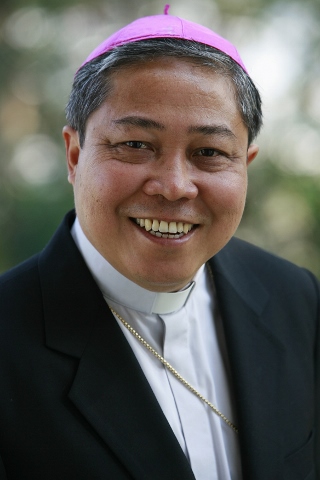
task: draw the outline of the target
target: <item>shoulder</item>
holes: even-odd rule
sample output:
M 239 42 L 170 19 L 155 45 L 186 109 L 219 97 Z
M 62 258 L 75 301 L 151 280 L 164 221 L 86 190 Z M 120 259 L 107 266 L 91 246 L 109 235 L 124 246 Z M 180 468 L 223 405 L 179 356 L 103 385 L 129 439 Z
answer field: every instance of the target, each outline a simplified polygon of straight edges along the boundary
M 296 265 L 289 261 L 252 244 L 237 238 L 232 238 L 228 244 L 216 255 L 216 261 L 218 270 L 226 272 L 231 276 L 236 276 L 240 282 L 240 278 L 244 281 L 258 282 L 263 285 L 269 292 L 274 292 L 278 298 L 282 296 L 287 298 L 297 296 L 319 301 L 320 291 L 320 284 L 316 277 L 311 272 L 306 269 Z
M 19 287 L 24 289 L 27 286 L 25 285 L 31 283 L 37 278 L 38 266 L 38 260 L 39 254 L 37 254 L 27 260 L 16 266 L 4 273 L 0 275 L 0 292 L 5 292 L 6 290 L 9 292 L 13 290 L 19 290 Z
M 44 274 L 49 275 L 56 265 L 60 258 L 68 258 L 68 246 L 75 248 L 71 239 L 70 230 L 72 224 L 74 220 L 74 212 L 70 211 L 65 217 L 63 221 L 49 242 L 42 251 L 4 273 L 0 277 L 0 296 L 1 300 L 7 298 L 11 301 L 14 297 L 18 301 L 27 296 L 31 300 L 33 297 L 32 292 L 37 292 L 40 288 L 40 267 L 44 257 L 46 260 L 43 269 L 45 270 Z M 0 307 L 4 302 L 0 301 Z
M 246 241 L 234 237 L 221 252 L 223 255 L 235 257 L 258 273 L 260 272 L 269 273 L 274 276 L 275 273 L 285 275 L 291 275 L 293 274 L 299 277 L 306 278 L 314 277 L 314 275 L 306 269 L 295 264 L 277 255 L 265 250 Z
M 320 283 L 311 272 L 275 255 L 244 241 L 234 238 L 212 259 L 211 263 L 220 307 L 226 318 L 233 314 L 241 316 L 241 311 L 243 305 L 249 306 L 256 314 L 263 324 L 264 328 L 280 339 L 283 345 L 295 345 L 297 349 L 305 344 L 305 351 L 313 352 L 320 325 Z
M 9 315 L 12 321 L 23 312 L 40 309 L 41 305 L 41 289 L 38 271 L 38 254 L 28 260 L 13 268 L 0 276 L 0 296 L 1 300 L 0 305 L 0 321 L 3 321 L 5 317 Z

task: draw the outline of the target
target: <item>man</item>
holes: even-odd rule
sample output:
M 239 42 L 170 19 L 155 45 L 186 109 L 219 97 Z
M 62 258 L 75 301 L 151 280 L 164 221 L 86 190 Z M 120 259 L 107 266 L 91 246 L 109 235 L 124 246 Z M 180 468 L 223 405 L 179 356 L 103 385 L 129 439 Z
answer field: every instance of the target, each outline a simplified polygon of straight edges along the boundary
M 47 247 L 38 255 L 4 275 L 0 280 L 1 360 L 0 450 L 2 461 L 1 479 L 16 480 L 72 479 L 201 480 L 313 480 L 319 478 L 319 284 L 312 274 L 233 237 L 246 204 L 247 168 L 259 151 L 253 141 L 261 126 L 261 104 L 259 95 L 233 45 L 202 26 L 169 15 L 141 18 L 113 35 L 96 49 L 77 72 L 67 109 L 68 124 L 64 129 L 69 181 L 73 185 L 76 215 L 71 211 Z

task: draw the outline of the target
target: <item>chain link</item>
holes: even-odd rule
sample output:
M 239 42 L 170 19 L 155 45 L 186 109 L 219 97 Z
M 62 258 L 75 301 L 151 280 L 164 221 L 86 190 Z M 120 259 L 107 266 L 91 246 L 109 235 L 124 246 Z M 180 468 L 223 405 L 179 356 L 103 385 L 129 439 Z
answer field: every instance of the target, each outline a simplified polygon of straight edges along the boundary
M 109 306 L 111 311 L 121 322 L 134 337 L 148 350 L 162 363 L 165 367 L 169 371 L 187 388 L 196 396 L 211 408 L 215 414 L 219 416 L 225 423 L 237 433 L 238 433 L 238 428 L 221 412 L 186 380 L 179 374 L 177 370 L 148 343 L 142 336 L 112 308 Z

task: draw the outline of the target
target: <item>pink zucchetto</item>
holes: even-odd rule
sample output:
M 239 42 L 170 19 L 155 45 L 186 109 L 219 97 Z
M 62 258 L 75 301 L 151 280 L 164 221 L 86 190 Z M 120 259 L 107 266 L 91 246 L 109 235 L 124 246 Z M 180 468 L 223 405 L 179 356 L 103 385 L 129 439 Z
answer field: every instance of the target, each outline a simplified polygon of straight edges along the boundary
M 168 6 L 167 4 L 163 15 L 157 15 L 140 18 L 122 28 L 103 41 L 99 46 L 94 49 L 81 66 L 85 65 L 86 63 L 118 46 L 142 40 L 157 38 L 173 38 L 191 40 L 213 47 L 225 53 L 241 66 L 247 72 L 246 68 L 243 63 L 234 45 L 211 30 L 203 26 L 176 16 L 168 15 Z

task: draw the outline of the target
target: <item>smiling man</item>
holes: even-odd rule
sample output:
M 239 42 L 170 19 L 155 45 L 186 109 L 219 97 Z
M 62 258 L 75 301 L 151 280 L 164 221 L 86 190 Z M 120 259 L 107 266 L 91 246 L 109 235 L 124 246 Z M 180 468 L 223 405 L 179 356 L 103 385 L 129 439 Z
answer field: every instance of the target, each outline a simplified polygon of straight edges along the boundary
M 85 139 L 81 148 L 77 130 L 69 126 L 64 129 L 68 160 L 69 178 L 74 187 L 77 216 L 84 233 L 93 246 L 122 274 L 139 285 L 149 290 L 167 292 L 179 290 L 188 284 L 202 265 L 225 245 L 235 232 L 242 215 L 246 196 L 247 166 L 255 157 L 258 149 L 255 145 L 248 146 L 248 130 L 242 119 L 235 99 L 231 80 L 194 60 L 171 57 L 159 57 L 151 62 L 139 61 L 132 65 L 123 66 L 110 76 L 111 92 L 98 108 L 89 117 L 86 124 Z
M 39 254 L 0 278 L 1 363 L 0 370 L 0 427 L 1 480 L 135 479 L 140 480 L 315 480 L 319 478 L 319 284 L 312 274 L 234 237 L 244 210 L 247 187 L 247 169 L 259 151 L 253 142 L 262 124 L 260 96 L 234 46 L 210 30 L 177 17 L 161 15 L 139 19 L 114 34 L 95 49 L 76 73 L 67 109 L 67 126 L 63 128 L 68 168 L 68 178 L 74 189 L 75 212 L 70 212 L 48 246 Z

